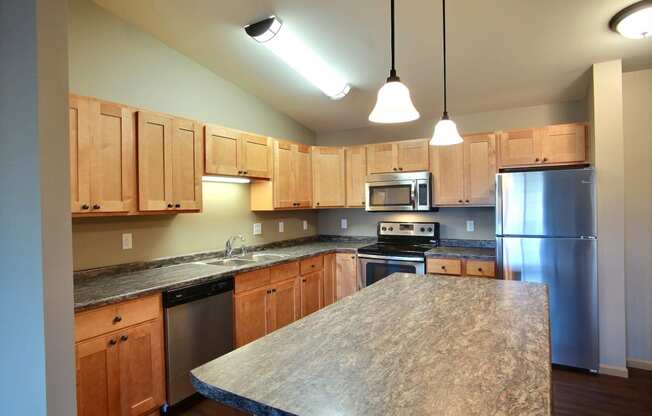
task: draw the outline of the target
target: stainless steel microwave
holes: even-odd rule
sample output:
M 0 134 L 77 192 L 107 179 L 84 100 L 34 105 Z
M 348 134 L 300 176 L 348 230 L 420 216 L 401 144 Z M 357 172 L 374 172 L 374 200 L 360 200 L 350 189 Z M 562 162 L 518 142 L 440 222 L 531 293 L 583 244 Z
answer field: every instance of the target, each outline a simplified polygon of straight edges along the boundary
M 365 188 L 366 211 L 429 211 L 431 208 L 431 172 L 407 172 L 405 173 L 375 174 L 368 176 Z

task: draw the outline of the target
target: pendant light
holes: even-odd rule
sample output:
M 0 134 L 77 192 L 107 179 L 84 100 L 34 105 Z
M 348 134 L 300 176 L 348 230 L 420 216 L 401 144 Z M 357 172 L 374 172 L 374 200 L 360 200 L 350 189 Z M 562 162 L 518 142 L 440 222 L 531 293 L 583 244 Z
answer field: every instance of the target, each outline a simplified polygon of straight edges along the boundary
M 395 41 L 394 18 L 394 0 L 390 0 L 391 14 L 391 69 L 385 85 L 378 91 L 376 104 L 369 116 L 369 120 L 376 123 L 399 123 L 411 121 L 418 119 L 421 116 L 414 106 L 411 99 L 409 90 L 404 84 L 400 82 L 400 78 L 396 75 L 395 62 Z
M 447 111 L 447 88 L 446 65 L 446 36 L 445 13 L 445 0 L 442 0 L 443 30 L 443 87 L 444 110 L 441 120 L 435 125 L 433 136 L 430 141 L 430 145 L 438 146 L 451 145 L 462 143 L 463 139 L 458 132 L 456 125 L 451 119 L 450 121 Z

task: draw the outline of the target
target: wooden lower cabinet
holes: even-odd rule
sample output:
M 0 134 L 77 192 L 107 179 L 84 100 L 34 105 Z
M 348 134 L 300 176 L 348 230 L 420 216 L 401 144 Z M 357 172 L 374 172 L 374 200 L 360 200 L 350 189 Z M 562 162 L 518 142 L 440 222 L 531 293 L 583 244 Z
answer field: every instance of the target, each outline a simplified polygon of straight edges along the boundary
M 132 416 L 149 415 L 165 403 L 165 374 L 163 324 L 162 312 L 155 319 L 146 321 L 103 334 L 80 340 L 75 344 L 76 360 L 78 416 L 114 416 L 119 415 Z M 76 314 L 76 321 L 85 323 L 90 319 L 103 318 L 105 309 L 111 313 L 118 308 L 114 305 Z M 126 308 L 133 317 L 145 316 L 132 309 Z M 133 305 L 144 305 L 135 301 L 124 302 Z M 160 296 L 155 296 L 159 306 L 161 312 Z
M 352 253 L 336 253 L 336 272 L 335 297 L 337 301 L 356 292 L 359 286 L 358 282 L 357 263 L 357 256 Z
M 300 309 L 302 318 L 322 308 L 323 306 L 323 271 L 318 271 L 301 276 L 300 297 Z
M 493 261 L 481 260 L 473 260 L 446 258 L 427 258 L 426 263 L 427 274 L 439 274 L 455 276 L 481 277 L 492 278 L 496 278 L 495 269 L 495 264 Z
M 323 278 L 323 305 L 324 307 L 333 303 L 337 300 L 336 293 L 336 270 L 337 272 L 336 263 L 336 256 L 335 252 L 330 254 L 324 255 Z
M 270 301 L 269 290 L 266 286 L 246 292 L 234 295 L 234 316 L 236 324 L 235 335 L 235 342 L 237 348 L 264 336 L 271 331 L 269 323 L 269 307 Z

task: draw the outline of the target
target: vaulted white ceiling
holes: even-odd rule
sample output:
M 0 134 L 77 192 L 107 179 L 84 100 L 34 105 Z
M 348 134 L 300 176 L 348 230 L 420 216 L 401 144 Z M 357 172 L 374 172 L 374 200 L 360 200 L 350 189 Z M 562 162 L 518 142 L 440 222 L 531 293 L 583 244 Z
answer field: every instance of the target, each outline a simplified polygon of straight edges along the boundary
M 100 5 L 258 97 L 313 130 L 321 132 L 368 126 L 367 116 L 374 104 L 377 90 L 384 82 L 389 70 L 389 0 L 94 0 Z M 452 0 L 447 3 L 449 86 L 449 113 L 467 113 L 580 99 L 584 96 L 588 80 L 588 71 L 592 63 L 622 58 L 625 70 L 652 67 L 652 39 L 628 40 L 610 31 L 607 23 L 613 14 L 636 0 Z M 396 0 L 397 68 L 399 75 L 411 90 L 414 102 L 424 118 L 438 117 L 441 112 L 441 2 L 437 0 Z M 333 102 L 288 67 L 269 51 L 248 37 L 241 27 L 275 13 L 335 68 L 347 77 L 353 87 L 352 92 L 342 100 Z

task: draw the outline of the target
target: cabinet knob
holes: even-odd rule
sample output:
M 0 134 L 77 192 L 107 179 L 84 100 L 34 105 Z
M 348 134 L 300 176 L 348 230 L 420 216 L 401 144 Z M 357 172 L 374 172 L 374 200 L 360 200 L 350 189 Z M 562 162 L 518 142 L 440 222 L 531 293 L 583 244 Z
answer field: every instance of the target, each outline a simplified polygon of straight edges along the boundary
M 483 271 L 482 268 L 478 268 L 478 270 L 477 268 L 478 272 L 482 272 Z
M 88 210 L 90 208 L 88 204 L 83 204 L 81 207 L 82 210 Z
M 167 206 L 169 208 L 173 208 L 173 204 L 172 203 L 168 203 Z
M 271 290 L 267 290 L 266 292 L 267 294 L 271 294 Z
M 471 201 L 467 199 L 467 200 L 464 201 L 467 203 L 469 203 Z
M 177 203 L 176 205 L 175 203 L 175 208 L 180 208 L 181 206 L 181 205 Z
M 355 259 L 355 256 L 351 256 L 351 259 Z
M 93 207 L 94 210 L 97 210 L 101 208 L 101 206 L 97 204 L 94 204 Z
M 446 268 L 447 267 L 442 265 L 441 268 L 441 269 L 445 270 Z
M 122 335 L 120 339 L 122 343 L 123 342 L 124 342 L 128 340 L 128 335 L 124 334 L 126 335 Z
M 463 200 L 459 199 L 461 200 L 458 200 L 459 203 L 463 203 Z
M 321 204 L 318 202 L 315 204 L 318 206 Z
M 547 162 L 548 160 L 548 159 L 544 157 L 543 160 L 543 162 Z
M 118 323 L 122 321 L 122 317 L 119 315 L 118 315 L 114 317 L 113 322 L 114 324 Z
M 535 162 L 539 162 L 541 160 L 539 158 L 535 158 Z
M 244 172 L 240 170 L 239 172 L 238 170 L 238 174 L 242 174 Z
M 248 174 L 248 171 L 243 171 L 243 175 L 244 173 L 245 175 Z
M 302 279 L 302 282 L 306 282 L 306 279 Z
M 395 167 L 392 169 L 395 171 L 398 169 Z
M 276 291 L 276 289 L 272 289 L 272 292 L 275 293 Z
M 109 340 L 108 344 L 109 346 L 113 346 L 117 344 L 117 343 L 116 339 L 113 339 L 113 338 Z
M 401 167 L 398 168 L 400 172 L 401 171 L 404 169 Z

